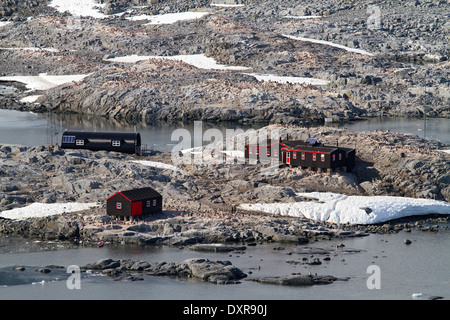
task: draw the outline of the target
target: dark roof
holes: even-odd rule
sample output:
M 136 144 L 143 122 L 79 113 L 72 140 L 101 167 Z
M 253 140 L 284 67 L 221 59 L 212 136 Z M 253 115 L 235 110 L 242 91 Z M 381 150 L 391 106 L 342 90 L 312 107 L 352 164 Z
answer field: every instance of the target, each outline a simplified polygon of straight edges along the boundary
M 282 141 L 287 145 L 286 149 L 291 150 L 308 151 L 313 152 L 317 152 L 330 153 L 335 151 L 339 149 L 338 147 L 334 146 L 315 145 L 315 146 L 312 145 L 303 141 L 299 142 L 300 141 Z
M 339 149 L 345 151 L 347 153 L 355 151 L 357 151 L 353 148 L 339 147 Z
M 305 151 L 323 153 L 329 153 L 333 152 L 337 150 L 342 150 L 348 153 L 355 150 L 351 148 L 346 148 L 335 146 L 329 146 L 318 143 L 317 139 L 309 138 L 306 140 L 280 140 L 282 141 L 268 139 L 262 144 L 257 143 L 253 144 L 248 143 L 244 145 L 249 146 L 260 146 L 262 147 L 277 143 L 287 147 L 282 148 L 284 149 L 290 150 Z M 314 145 L 311 143 L 315 143 Z
M 148 187 L 144 187 L 146 188 L 135 189 L 123 191 L 117 193 L 110 197 L 110 198 L 119 193 L 126 197 L 127 198 L 132 202 L 137 201 L 149 199 L 151 198 L 162 197 L 157 191 L 152 188 Z
M 310 147 L 311 145 L 303 140 L 283 140 L 282 143 L 290 148 L 295 146 L 296 147 L 302 146 L 306 147 Z
M 271 139 L 267 139 L 267 140 L 259 142 L 260 141 L 249 141 L 245 143 L 245 146 L 257 146 L 255 145 L 262 146 L 267 146 L 272 144 L 283 143 L 283 141 L 276 140 L 272 141 Z M 265 144 L 260 144 L 263 142 Z

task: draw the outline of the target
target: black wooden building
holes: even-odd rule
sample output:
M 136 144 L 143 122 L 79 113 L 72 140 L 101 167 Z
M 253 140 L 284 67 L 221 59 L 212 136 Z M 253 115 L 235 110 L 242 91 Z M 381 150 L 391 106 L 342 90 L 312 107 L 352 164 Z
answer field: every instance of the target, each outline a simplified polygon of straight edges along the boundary
M 300 140 L 296 140 L 292 141 L 288 140 L 278 141 L 274 142 L 269 140 L 261 144 L 245 144 L 245 155 L 246 161 L 252 160 L 257 163 L 269 163 L 271 159 L 277 159 L 280 164 L 286 164 L 293 167 L 297 167 L 308 168 L 321 171 L 330 171 L 338 169 L 344 169 L 347 171 L 351 171 L 355 165 L 355 161 L 356 153 L 355 149 L 335 146 L 327 146 L 320 143 L 315 139 L 307 139 L 306 141 Z
M 149 214 L 162 213 L 162 196 L 157 191 L 149 187 L 144 188 L 129 190 L 118 192 L 106 199 L 107 214 L 111 216 L 120 217 L 138 217 Z
M 126 132 L 97 132 L 75 131 L 66 131 L 62 134 L 62 140 L 61 147 L 67 149 L 85 149 L 95 151 L 103 150 L 108 151 L 114 151 L 132 154 L 139 154 L 141 150 L 141 135 L 137 132 L 128 133 Z
M 252 160 L 258 163 L 268 163 L 273 160 L 277 160 L 282 163 L 282 153 L 281 151 L 283 147 L 287 147 L 287 145 L 282 142 L 278 141 L 273 141 L 268 139 L 263 143 L 249 143 L 245 144 L 245 156 L 246 160 Z

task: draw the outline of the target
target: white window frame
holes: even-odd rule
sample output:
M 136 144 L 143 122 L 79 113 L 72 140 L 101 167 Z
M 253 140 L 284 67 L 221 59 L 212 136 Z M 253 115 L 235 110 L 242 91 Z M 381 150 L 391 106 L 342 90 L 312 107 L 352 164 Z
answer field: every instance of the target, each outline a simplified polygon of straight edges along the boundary
M 79 146 L 84 146 L 85 142 L 84 139 L 77 139 L 76 141 L 76 145 Z
M 121 141 L 119 140 L 112 140 L 111 143 L 113 147 L 120 147 L 121 145 Z
M 122 202 L 116 202 L 116 209 L 118 210 L 122 210 Z

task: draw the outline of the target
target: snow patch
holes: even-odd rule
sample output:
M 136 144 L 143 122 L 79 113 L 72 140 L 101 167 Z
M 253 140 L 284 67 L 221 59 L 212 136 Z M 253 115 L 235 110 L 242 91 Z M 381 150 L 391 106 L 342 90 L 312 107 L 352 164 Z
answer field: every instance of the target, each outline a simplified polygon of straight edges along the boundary
M 125 18 L 131 21 L 136 21 L 149 20 L 150 22 L 144 25 L 153 25 L 172 24 L 176 22 L 181 21 L 199 19 L 209 14 L 209 12 L 180 12 L 176 13 L 170 13 L 158 15 L 148 15 L 144 14 Z
M 215 3 L 211 3 L 210 6 L 217 7 L 244 7 L 244 4 L 225 4 Z
M 131 162 L 147 166 L 163 169 L 167 169 L 175 171 L 179 170 L 178 169 L 177 167 L 169 164 L 158 162 L 143 160 L 132 160 Z
M 106 4 L 101 4 L 93 0 L 69 0 L 71 1 L 63 0 L 52 0 L 49 6 L 54 7 L 57 11 L 62 12 L 66 12 L 66 11 L 70 12 L 74 16 L 88 16 L 96 18 L 100 18 L 101 19 L 109 17 L 98 10 Z
M 50 48 L 42 47 L 43 48 L 37 47 L 12 47 L 8 48 L 6 47 L 2 47 L 0 50 L 8 50 L 27 51 L 34 51 L 32 52 L 39 51 L 44 51 L 57 53 L 59 50 L 54 48 Z
M 301 84 L 312 85 L 325 86 L 329 84 L 329 81 L 324 80 L 315 78 L 296 77 L 292 76 L 279 76 L 267 74 L 257 74 L 247 73 L 250 75 L 254 77 L 259 81 L 271 81 L 279 83 L 284 83 Z
M 211 13 L 207 12 L 178 12 L 176 13 L 170 13 L 158 15 L 142 15 L 134 17 L 128 18 L 131 20 L 149 20 L 150 22 L 144 25 L 156 25 L 171 24 L 175 23 L 179 21 L 192 20 L 199 19 Z
M 308 42 L 326 45 L 346 50 L 346 51 L 371 56 L 373 56 L 373 54 L 361 49 L 352 48 L 342 45 L 334 43 L 329 41 L 313 39 L 311 38 L 299 37 L 288 35 L 284 35 L 283 33 L 282 37 L 283 36 L 290 39 Z
M 8 21 L 0 21 L 0 27 L 2 27 L 7 25 L 13 22 Z
M 148 16 L 148 20 L 150 20 L 151 21 L 145 25 L 166 24 L 171 24 L 180 21 L 189 20 L 193 20 L 202 18 L 207 15 L 211 13 L 208 12 L 178 12 L 174 13 L 169 13 L 151 16 Z
M 113 62 L 130 63 L 134 63 L 145 60 L 152 59 L 158 59 L 179 60 L 198 68 L 209 70 L 220 70 L 243 71 L 249 70 L 250 68 L 239 66 L 228 66 L 217 64 L 214 58 L 208 57 L 203 54 L 196 54 L 194 55 L 159 56 L 152 56 L 130 55 L 106 59 L 106 61 Z M 254 77 L 260 81 L 271 81 L 281 83 L 303 84 L 310 85 L 325 86 L 329 84 L 329 81 L 315 78 L 311 78 L 288 76 L 279 76 L 267 74 L 262 74 L 244 73 Z
M 124 12 L 111 15 L 107 15 L 98 10 L 102 8 L 107 4 L 103 3 L 101 4 L 93 0 L 52 0 L 49 6 L 54 8 L 60 12 L 69 12 L 74 16 L 87 16 L 102 19 L 112 16 L 119 16 L 125 13 Z M 145 20 L 149 20 L 149 25 L 170 24 L 174 23 L 178 21 L 197 19 L 209 14 L 209 12 L 180 12 L 176 13 L 172 13 L 157 15 L 141 15 L 125 18 L 134 21 Z
M 27 103 L 32 103 L 36 102 L 37 99 L 43 95 L 31 95 L 26 97 L 25 97 L 20 100 L 20 102 Z
M 15 81 L 19 82 L 24 83 L 29 90 L 27 91 L 38 90 L 47 90 L 58 86 L 67 83 L 73 82 L 80 81 L 88 75 L 47 75 L 46 73 L 42 73 L 37 76 L 6 76 L 0 77 L 0 81 Z
M 153 59 L 160 59 L 177 60 L 182 61 L 186 63 L 201 69 L 226 70 L 247 70 L 250 68 L 235 66 L 228 66 L 217 64 L 214 58 L 207 57 L 203 54 L 196 54 L 194 55 L 187 55 L 165 56 L 147 56 L 131 55 L 106 59 L 106 61 L 114 62 L 133 63 L 144 60 Z
M 269 213 L 289 216 L 300 217 L 327 222 L 337 223 L 360 224 L 374 224 L 409 216 L 432 214 L 450 214 L 450 206 L 449 202 L 426 199 L 420 199 L 403 197 L 383 196 L 349 196 L 341 194 L 331 193 L 311 192 L 313 193 L 299 193 L 296 195 L 317 200 L 315 201 L 304 201 L 293 203 L 247 204 L 241 204 L 239 207 L 245 210 L 255 210 Z
M 29 218 L 44 217 L 66 213 L 70 212 L 74 212 L 88 209 L 99 206 L 97 203 L 50 203 L 52 204 L 44 203 L 33 203 L 25 207 L 8 210 L 4 211 L 0 213 L 0 217 L 17 220 L 21 220 Z
M 317 19 L 323 17 L 318 15 L 302 16 L 297 16 L 287 15 L 289 16 L 285 16 L 284 18 L 293 19 Z

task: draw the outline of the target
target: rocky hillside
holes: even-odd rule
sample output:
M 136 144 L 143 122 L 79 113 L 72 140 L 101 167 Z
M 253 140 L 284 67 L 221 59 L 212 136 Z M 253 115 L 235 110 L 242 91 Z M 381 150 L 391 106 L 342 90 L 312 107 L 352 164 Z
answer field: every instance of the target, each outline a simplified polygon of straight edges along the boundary
M 82 81 L 63 84 L 52 89 L 28 91 L 10 80 L 0 82 L 0 86 L 15 86 L 19 89 L 0 96 L 0 107 L 36 110 L 51 109 L 60 112 L 81 112 L 122 119 L 190 119 L 268 121 L 275 123 L 295 123 L 322 122 L 326 118 L 343 121 L 383 115 L 429 116 L 449 117 L 449 29 L 448 14 L 450 7 L 447 1 L 416 0 L 396 2 L 372 1 L 369 5 L 366 1 L 316 0 L 305 3 L 294 1 L 235 1 L 243 6 L 222 7 L 210 5 L 221 1 L 185 1 L 163 0 L 103 1 L 97 3 L 103 19 L 58 12 L 49 1 L 9 1 L 0 16 L 11 23 L 0 26 L 0 55 L 3 62 L 0 66 L 0 76 L 36 76 L 43 72 L 52 75 L 88 74 Z M 247 68 L 242 70 L 202 69 L 180 61 L 155 59 L 130 63 L 110 61 L 127 55 L 154 56 L 204 55 L 223 65 Z M 148 24 L 152 16 L 185 11 L 209 13 L 201 18 L 166 24 Z M 325 80 L 327 85 L 315 85 L 262 81 L 255 78 L 255 74 Z M 19 102 L 22 97 L 40 95 L 35 102 Z

